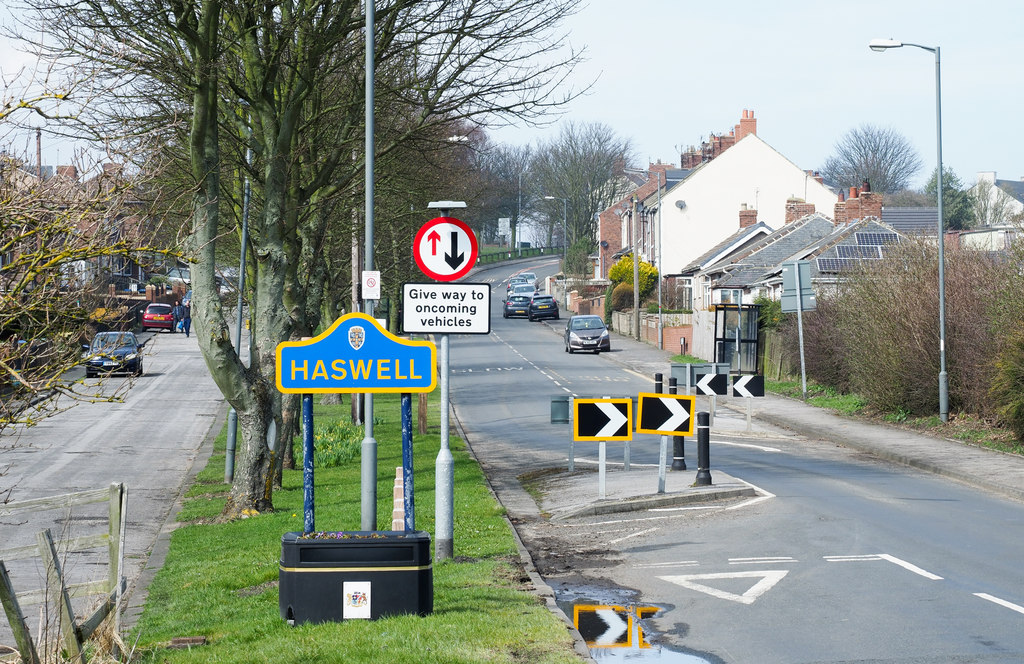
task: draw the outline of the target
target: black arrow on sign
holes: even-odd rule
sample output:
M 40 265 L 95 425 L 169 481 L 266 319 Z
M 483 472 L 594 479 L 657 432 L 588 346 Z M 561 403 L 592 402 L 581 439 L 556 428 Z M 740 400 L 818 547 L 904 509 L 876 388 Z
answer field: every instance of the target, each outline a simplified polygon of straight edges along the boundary
M 463 263 L 465 259 L 464 253 L 456 253 L 459 247 L 458 238 L 459 234 L 456 230 L 450 233 L 451 239 L 451 253 L 445 252 L 445 262 L 453 269 L 458 269 Z

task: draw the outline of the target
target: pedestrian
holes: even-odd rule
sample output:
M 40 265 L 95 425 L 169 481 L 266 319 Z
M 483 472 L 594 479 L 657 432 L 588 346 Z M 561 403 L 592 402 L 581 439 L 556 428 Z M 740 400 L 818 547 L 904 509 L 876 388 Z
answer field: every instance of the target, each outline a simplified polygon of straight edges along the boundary
M 185 313 L 185 309 L 181 304 L 180 300 L 175 300 L 174 306 L 172 308 L 172 314 L 173 320 L 171 333 L 173 333 L 178 329 L 179 323 L 183 320 Z
M 183 328 L 187 338 L 190 337 L 191 317 L 191 307 L 190 302 L 182 306 L 184 307 L 183 323 Z

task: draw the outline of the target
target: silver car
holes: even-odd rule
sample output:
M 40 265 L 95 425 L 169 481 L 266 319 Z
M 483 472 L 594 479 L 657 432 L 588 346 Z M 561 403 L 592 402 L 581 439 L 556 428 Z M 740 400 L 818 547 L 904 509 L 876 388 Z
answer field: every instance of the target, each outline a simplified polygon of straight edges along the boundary
M 572 353 L 578 350 L 590 350 L 597 353 L 610 351 L 610 333 L 602 318 L 596 315 L 575 315 L 568 319 L 564 334 L 565 352 Z

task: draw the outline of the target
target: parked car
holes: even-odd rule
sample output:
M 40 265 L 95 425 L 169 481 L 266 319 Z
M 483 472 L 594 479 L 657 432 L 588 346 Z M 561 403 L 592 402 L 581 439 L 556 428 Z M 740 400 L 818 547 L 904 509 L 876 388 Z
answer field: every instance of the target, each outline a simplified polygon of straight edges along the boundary
M 503 318 L 520 317 L 529 317 L 530 297 L 526 295 L 516 295 L 514 294 L 509 296 L 504 305 Z
M 150 303 L 146 308 L 143 314 L 142 324 L 143 330 L 156 329 L 165 329 L 173 333 L 173 324 L 172 305 L 163 303 Z
M 110 374 L 117 373 L 126 373 L 138 376 L 144 375 L 142 349 L 144 344 L 140 342 L 134 333 L 128 332 L 109 331 L 96 334 L 90 345 L 83 345 L 86 357 L 86 377 L 91 378 L 100 373 Z
M 528 317 L 530 321 L 546 318 L 551 318 L 558 320 L 560 316 L 559 307 L 551 295 L 535 294 L 531 299 L 528 311 Z
M 177 283 L 182 283 L 188 286 L 191 282 L 190 270 L 187 268 L 170 268 L 165 275 L 168 281 L 172 286 Z
M 572 353 L 578 350 L 592 350 L 596 353 L 603 351 L 607 352 L 611 350 L 609 330 L 600 316 L 596 315 L 574 315 L 568 319 L 564 334 L 565 352 Z

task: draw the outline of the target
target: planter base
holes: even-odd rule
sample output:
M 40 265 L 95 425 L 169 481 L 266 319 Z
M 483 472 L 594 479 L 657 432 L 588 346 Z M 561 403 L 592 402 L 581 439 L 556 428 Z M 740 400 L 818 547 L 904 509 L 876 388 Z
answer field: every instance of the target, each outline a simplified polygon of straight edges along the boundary
M 337 538 L 302 539 L 302 533 L 292 532 L 283 534 L 279 576 L 279 605 L 282 618 L 291 624 L 332 622 L 350 619 L 375 619 L 391 615 L 414 614 L 425 616 L 433 611 L 432 567 L 430 555 L 430 535 L 424 531 L 346 531 Z

